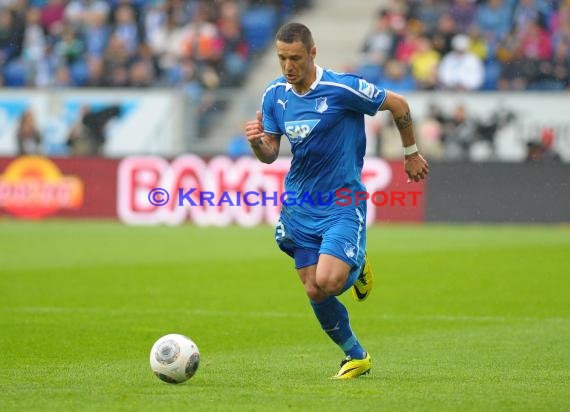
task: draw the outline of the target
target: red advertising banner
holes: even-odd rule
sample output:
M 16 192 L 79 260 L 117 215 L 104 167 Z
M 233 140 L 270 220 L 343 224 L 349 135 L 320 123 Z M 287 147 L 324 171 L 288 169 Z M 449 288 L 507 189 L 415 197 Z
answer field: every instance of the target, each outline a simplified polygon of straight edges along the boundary
M 223 156 L 215 157 L 207 161 L 195 155 L 183 155 L 170 162 L 158 157 L 127 157 L 119 164 L 117 211 L 119 217 L 124 223 L 148 225 L 162 224 L 177 225 L 189 220 L 200 225 L 211 225 L 224 226 L 230 224 L 249 226 L 265 223 L 275 224 L 278 220 L 280 208 L 284 201 L 284 178 L 289 168 L 290 158 L 281 158 L 268 166 L 253 158 L 245 157 L 235 160 Z M 387 162 L 378 158 L 366 158 L 363 170 L 363 179 L 368 192 L 351 194 L 353 199 L 368 201 L 367 224 L 377 221 L 416 222 L 424 220 L 424 182 L 408 184 L 402 162 Z
M 0 158 L 0 215 L 9 215 L 21 218 L 38 219 L 54 216 L 76 218 L 116 218 L 117 167 L 120 161 L 111 159 L 89 158 L 49 158 L 38 156 L 23 156 L 15 158 Z
M 234 159 L 224 156 L 215 157 L 207 161 L 195 155 L 184 155 L 171 160 L 155 156 L 135 156 L 122 159 L 88 158 L 48 158 L 36 156 L 27 156 L 15 158 L 0 158 L 0 214 L 30 219 L 39 219 L 52 216 L 76 218 L 117 218 L 126 224 L 143 225 L 194 223 L 200 225 L 224 226 L 231 224 L 246 226 L 277 222 L 281 205 L 293 199 L 284 192 L 284 178 L 289 168 L 290 158 L 281 158 L 269 166 L 249 157 Z M 343 201 L 368 201 L 367 223 L 382 222 L 419 222 L 424 220 L 425 208 L 425 183 L 408 183 L 402 162 L 387 162 L 378 158 L 366 158 L 362 176 L 367 192 L 341 193 Z

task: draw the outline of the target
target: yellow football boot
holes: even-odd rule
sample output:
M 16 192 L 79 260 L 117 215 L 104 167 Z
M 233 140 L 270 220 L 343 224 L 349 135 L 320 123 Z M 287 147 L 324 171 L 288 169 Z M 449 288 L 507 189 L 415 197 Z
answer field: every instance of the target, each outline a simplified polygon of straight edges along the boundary
M 371 358 L 367 352 L 364 359 L 353 359 L 349 356 L 344 359 L 341 363 L 339 372 L 330 379 L 349 379 L 356 378 L 362 375 L 368 374 L 371 369 Z
M 367 253 L 365 253 L 365 259 L 363 269 L 361 273 L 356 281 L 352 287 L 352 291 L 354 296 L 357 301 L 364 301 L 369 295 L 372 289 L 374 281 L 374 277 L 369 261 L 367 257 Z

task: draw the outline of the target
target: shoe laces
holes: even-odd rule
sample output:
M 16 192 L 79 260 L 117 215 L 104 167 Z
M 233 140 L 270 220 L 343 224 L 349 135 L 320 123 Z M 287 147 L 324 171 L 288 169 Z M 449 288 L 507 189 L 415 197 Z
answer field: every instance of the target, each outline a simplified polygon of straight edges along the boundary
M 341 361 L 340 366 L 341 367 L 348 362 L 352 361 L 354 359 L 349 355 L 348 355 Z M 367 352 L 364 352 L 364 357 L 361 359 L 365 359 L 368 355 Z

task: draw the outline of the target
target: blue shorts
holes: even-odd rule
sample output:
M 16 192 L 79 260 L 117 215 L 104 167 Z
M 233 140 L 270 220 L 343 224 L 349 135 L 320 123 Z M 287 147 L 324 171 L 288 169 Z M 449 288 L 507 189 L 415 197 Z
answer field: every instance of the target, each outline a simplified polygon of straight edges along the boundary
M 337 257 L 348 264 L 352 268 L 344 288 L 343 292 L 355 283 L 363 267 L 366 244 L 366 221 L 364 208 L 339 208 L 333 216 L 311 218 L 295 213 L 281 213 L 280 219 L 275 230 L 275 237 L 278 245 L 282 251 L 294 258 L 296 269 L 317 264 L 320 254 L 327 254 Z

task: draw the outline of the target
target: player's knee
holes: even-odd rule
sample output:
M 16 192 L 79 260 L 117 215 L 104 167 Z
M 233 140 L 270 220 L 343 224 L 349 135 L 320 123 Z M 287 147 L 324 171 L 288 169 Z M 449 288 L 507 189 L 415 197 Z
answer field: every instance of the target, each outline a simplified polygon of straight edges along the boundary
M 328 295 L 322 290 L 320 288 L 317 284 L 313 283 L 309 283 L 311 284 L 305 284 L 305 290 L 308 297 L 311 301 L 317 302 L 321 301 L 327 297 Z
M 342 290 L 344 286 L 345 280 L 342 276 L 328 276 L 326 277 L 320 277 L 322 278 L 317 277 L 317 284 L 320 290 L 324 291 L 328 295 L 338 295 Z
M 321 290 L 325 292 L 328 295 L 338 295 L 342 292 L 350 271 L 350 265 L 331 255 L 321 254 L 316 270 L 315 277 L 315 282 Z

